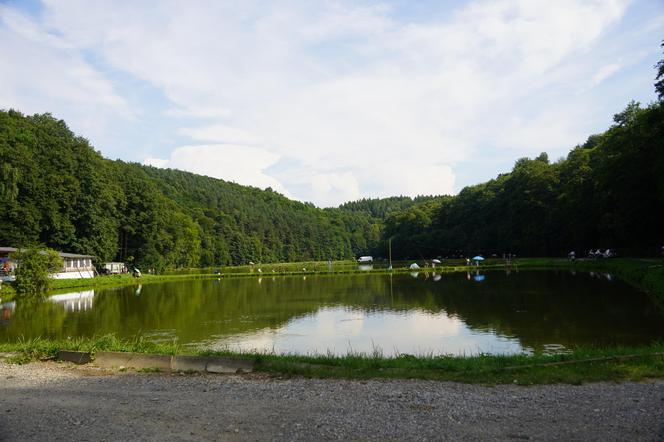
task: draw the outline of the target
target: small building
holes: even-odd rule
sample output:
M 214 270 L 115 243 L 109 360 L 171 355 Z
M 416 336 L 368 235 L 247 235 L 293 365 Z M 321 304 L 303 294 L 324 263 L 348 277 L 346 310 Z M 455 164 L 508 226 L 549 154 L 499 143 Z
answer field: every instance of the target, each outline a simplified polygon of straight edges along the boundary
M 100 271 L 100 273 L 111 274 L 118 274 L 127 273 L 127 268 L 124 262 L 106 262 Z
M 93 256 L 58 252 L 64 264 L 61 272 L 51 275 L 55 279 L 66 279 L 89 278 L 93 278 L 95 275 L 95 270 L 92 264 Z
M 95 274 L 95 270 L 92 264 L 93 256 L 77 254 L 58 252 L 59 256 L 63 259 L 63 267 L 61 271 L 50 276 L 53 278 L 58 279 L 94 278 Z M 11 247 L 0 247 L 0 277 L 7 281 L 13 280 L 15 267 L 20 264 L 11 259 L 11 254 L 19 250 Z

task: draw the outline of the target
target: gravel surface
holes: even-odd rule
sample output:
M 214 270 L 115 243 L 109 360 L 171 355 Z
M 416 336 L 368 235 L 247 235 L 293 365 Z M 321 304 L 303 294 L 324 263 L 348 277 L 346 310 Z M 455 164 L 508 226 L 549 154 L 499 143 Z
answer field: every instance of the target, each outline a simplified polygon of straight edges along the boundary
M 0 440 L 43 440 L 319 440 L 323 439 L 380 440 L 506 440 L 515 439 L 562 440 L 664 440 L 664 381 L 619 384 L 599 383 L 579 386 L 561 385 L 524 387 L 513 385 L 492 387 L 431 381 L 391 380 L 360 381 L 268 378 L 257 375 L 240 376 L 122 373 L 60 363 L 36 363 L 20 366 L 0 362 Z

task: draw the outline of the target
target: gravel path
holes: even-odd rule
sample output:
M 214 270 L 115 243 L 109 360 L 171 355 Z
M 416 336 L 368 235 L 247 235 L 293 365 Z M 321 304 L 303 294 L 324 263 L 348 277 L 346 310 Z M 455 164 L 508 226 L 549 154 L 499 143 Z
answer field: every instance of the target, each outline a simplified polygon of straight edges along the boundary
M 58 363 L 39 363 L 17 366 L 0 362 L 0 440 L 41 440 L 308 440 L 335 439 L 369 440 L 508 440 L 512 439 L 565 440 L 664 440 L 664 381 L 614 384 L 603 383 L 574 386 L 565 385 L 522 387 L 513 385 L 490 387 L 442 382 L 403 380 L 347 381 L 342 380 L 274 379 L 258 376 L 178 375 L 119 373 Z

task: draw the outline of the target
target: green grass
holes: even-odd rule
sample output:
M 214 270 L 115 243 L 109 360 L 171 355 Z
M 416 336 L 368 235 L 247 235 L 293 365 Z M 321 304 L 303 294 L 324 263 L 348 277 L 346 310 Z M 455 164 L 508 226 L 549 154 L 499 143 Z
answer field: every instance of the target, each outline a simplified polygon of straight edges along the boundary
M 288 356 L 268 355 L 258 356 L 262 370 L 277 375 L 296 375 L 309 377 L 362 379 L 367 378 L 410 378 L 455 381 L 469 383 L 498 384 L 514 383 L 527 385 L 532 384 L 565 383 L 577 384 L 585 382 L 638 380 L 664 377 L 664 357 L 656 353 L 664 353 L 664 345 L 653 345 L 648 347 L 599 349 L 577 349 L 568 354 L 554 355 L 479 355 L 466 357 L 425 355 L 421 356 L 404 355 L 385 359 L 381 354 L 367 355 L 323 356 Z M 625 359 L 615 358 L 626 355 L 635 356 Z M 564 361 L 565 365 L 554 365 Z
M 637 381 L 649 378 L 664 378 L 664 343 L 640 347 L 578 348 L 564 354 L 548 355 L 543 354 L 495 355 L 482 354 L 463 357 L 448 355 L 401 355 L 394 357 L 387 357 L 377 350 L 371 354 L 323 355 L 281 355 L 270 353 L 247 353 L 201 350 L 181 347 L 175 344 L 153 343 L 140 337 L 125 341 L 110 335 L 92 339 L 81 338 L 58 341 L 36 339 L 0 344 L 0 352 L 18 353 L 11 361 L 18 363 L 55 358 L 59 350 L 69 350 L 94 352 L 101 351 L 118 351 L 173 355 L 186 354 L 250 359 L 254 361 L 256 371 L 282 377 L 298 376 L 322 378 L 366 379 L 373 378 L 412 378 L 488 384 L 519 384 L 524 385 L 558 383 L 580 384 L 585 382 L 608 381 Z
M 106 335 L 96 338 L 76 338 L 61 340 L 52 340 L 40 338 L 28 339 L 21 339 L 13 343 L 0 343 L 0 352 L 7 353 L 17 353 L 17 356 L 10 361 L 20 363 L 36 360 L 46 360 L 56 358 L 59 350 L 81 351 L 94 353 L 98 351 L 114 351 L 161 354 L 174 355 L 180 352 L 180 346 L 173 343 L 158 343 L 152 342 L 140 336 L 130 340 L 122 340 L 112 335 Z

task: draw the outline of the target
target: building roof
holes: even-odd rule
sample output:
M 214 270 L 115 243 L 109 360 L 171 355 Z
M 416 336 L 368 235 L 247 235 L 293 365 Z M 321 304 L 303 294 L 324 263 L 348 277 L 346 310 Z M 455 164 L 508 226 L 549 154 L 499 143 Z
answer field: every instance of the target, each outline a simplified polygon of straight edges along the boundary
M 59 256 L 63 258 L 94 258 L 94 256 L 90 255 L 75 254 L 71 253 L 58 252 Z M 15 252 L 19 250 L 19 249 L 11 247 L 0 247 L 0 253 Z
M 60 256 L 60 257 L 65 258 L 94 258 L 94 257 L 90 255 L 86 255 L 69 253 L 58 252 Z

